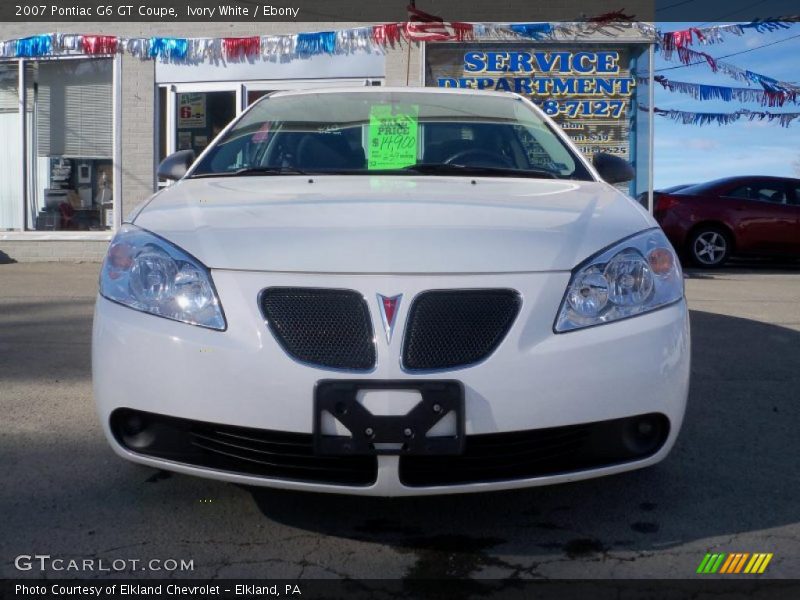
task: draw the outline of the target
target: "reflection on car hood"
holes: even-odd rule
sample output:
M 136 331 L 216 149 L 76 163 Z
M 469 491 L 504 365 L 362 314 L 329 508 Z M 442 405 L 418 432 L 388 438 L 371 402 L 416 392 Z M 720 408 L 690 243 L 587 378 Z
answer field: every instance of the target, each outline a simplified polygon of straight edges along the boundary
M 656 224 L 639 205 L 604 183 L 537 179 L 400 176 L 267 176 L 184 180 L 157 195 L 135 218 L 135 224 L 174 242 L 212 268 L 296 272 L 353 273 L 466 273 L 568 270 L 608 244 Z

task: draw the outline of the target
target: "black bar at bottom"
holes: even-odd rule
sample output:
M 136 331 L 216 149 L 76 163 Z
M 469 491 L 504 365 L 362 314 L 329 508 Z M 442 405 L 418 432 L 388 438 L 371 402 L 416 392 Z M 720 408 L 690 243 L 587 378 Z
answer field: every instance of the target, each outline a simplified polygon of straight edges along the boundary
M 133 600 L 190 599 L 195 600 L 261 598 L 307 599 L 398 598 L 450 598 L 462 600 L 478 598 L 557 600 L 618 600 L 656 599 L 675 600 L 707 596 L 719 600 L 754 598 L 761 600 L 800 598 L 800 580 L 757 579 L 733 576 L 729 579 L 706 579 L 701 575 L 695 579 L 677 580 L 600 580 L 546 581 L 507 579 L 428 580 L 422 579 L 378 580 L 206 580 L 174 579 L 170 580 L 124 579 L 72 579 L 54 580 L 10 579 L 0 580 L 0 599 L 86 599 Z

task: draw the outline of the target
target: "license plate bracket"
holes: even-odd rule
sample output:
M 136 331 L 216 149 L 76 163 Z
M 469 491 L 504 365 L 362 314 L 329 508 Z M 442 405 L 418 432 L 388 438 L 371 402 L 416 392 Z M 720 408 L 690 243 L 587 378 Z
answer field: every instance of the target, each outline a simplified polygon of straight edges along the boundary
M 454 380 L 322 380 L 317 383 L 314 395 L 314 450 L 319 455 L 456 455 L 463 452 L 465 436 L 464 391 L 462 382 Z M 374 415 L 357 399 L 360 390 L 412 390 L 420 392 L 421 399 L 406 415 Z M 451 412 L 455 414 L 455 434 L 446 436 L 430 436 L 426 435 L 439 421 Z M 322 420 L 326 410 L 349 431 L 351 436 L 323 433 Z

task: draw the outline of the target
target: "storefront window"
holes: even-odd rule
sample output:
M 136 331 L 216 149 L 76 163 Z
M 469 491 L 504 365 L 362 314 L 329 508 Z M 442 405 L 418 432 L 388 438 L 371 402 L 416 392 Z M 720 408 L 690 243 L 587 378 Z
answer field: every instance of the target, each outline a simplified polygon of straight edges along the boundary
M 17 63 L 0 63 L 0 140 L 4 140 L 0 147 L 0 231 L 22 229 L 22 213 L 21 208 L 23 199 L 22 154 L 21 131 L 22 124 L 19 108 L 19 96 L 18 67 Z
M 32 121 L 29 133 L 27 169 L 29 177 L 29 228 L 37 230 L 93 231 L 112 229 L 113 225 L 113 61 L 109 59 L 34 61 L 26 73 L 29 101 L 32 106 Z

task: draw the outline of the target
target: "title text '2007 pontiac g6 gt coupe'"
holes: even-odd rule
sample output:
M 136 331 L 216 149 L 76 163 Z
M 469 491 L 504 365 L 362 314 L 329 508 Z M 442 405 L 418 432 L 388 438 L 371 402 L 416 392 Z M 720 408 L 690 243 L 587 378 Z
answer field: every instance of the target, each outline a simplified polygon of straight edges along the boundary
M 117 454 L 145 465 L 239 483 L 328 492 L 390 496 L 454 493 L 536 486 L 617 473 L 659 463 L 673 446 L 683 419 L 689 380 L 689 329 L 681 269 L 673 250 L 654 220 L 637 204 L 609 184 L 631 178 L 631 167 L 619 158 L 599 154 L 590 165 L 555 124 L 528 100 L 515 94 L 461 90 L 368 88 L 274 93 L 253 104 L 196 159 L 190 151 L 177 152 L 162 163 L 159 174 L 178 181 L 132 213 L 112 241 L 102 269 L 94 323 L 93 364 L 95 397 L 105 433 Z

